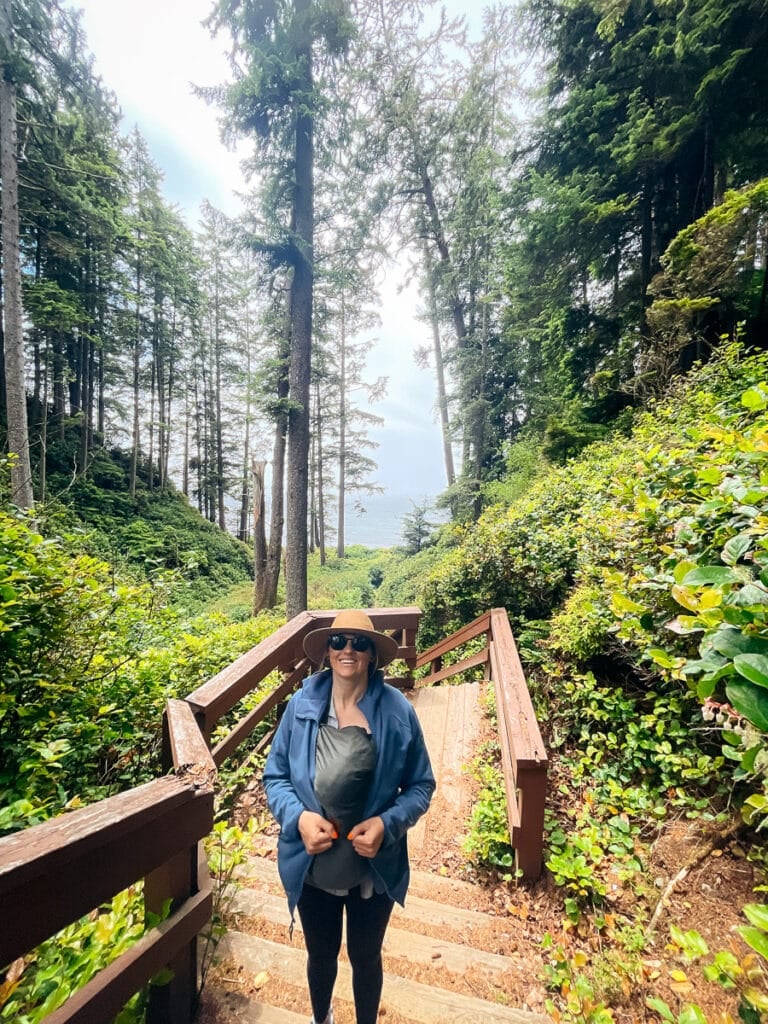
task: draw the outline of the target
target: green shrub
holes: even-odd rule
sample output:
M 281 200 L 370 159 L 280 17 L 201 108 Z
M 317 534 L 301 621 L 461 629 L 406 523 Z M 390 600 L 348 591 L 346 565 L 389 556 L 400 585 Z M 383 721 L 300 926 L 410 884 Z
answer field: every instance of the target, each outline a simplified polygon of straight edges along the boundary
M 45 536 L 25 517 L 0 512 L 0 660 L 4 668 L 0 694 L 0 725 L 4 737 L 0 753 L 0 832 L 7 832 L 48 817 L 64 807 L 94 800 L 152 777 L 160 771 L 159 750 L 163 709 L 168 698 L 187 694 L 275 629 L 280 620 L 268 615 L 233 624 L 224 617 L 201 616 L 186 623 L 168 604 L 169 592 L 161 573 L 148 583 L 121 583 L 108 564 L 75 550 L 80 539 Z

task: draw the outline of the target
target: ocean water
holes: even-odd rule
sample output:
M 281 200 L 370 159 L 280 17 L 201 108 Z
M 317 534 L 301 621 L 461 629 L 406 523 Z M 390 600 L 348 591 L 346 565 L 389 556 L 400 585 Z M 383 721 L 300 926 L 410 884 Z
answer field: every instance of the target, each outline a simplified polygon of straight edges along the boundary
M 401 494 L 385 493 L 361 496 L 360 500 L 348 501 L 345 520 L 345 546 L 361 545 L 372 548 L 383 548 L 403 545 L 403 518 L 414 512 L 415 507 L 428 507 L 427 518 L 429 522 L 437 523 L 446 520 L 445 514 L 433 510 L 434 497 L 421 495 L 417 497 Z M 236 535 L 240 507 L 236 500 L 230 496 L 227 502 L 228 519 L 227 524 L 229 531 Z M 336 545 L 336 517 L 334 511 L 329 518 L 326 545 L 330 552 Z M 268 529 L 270 511 L 267 503 L 266 513 Z
M 360 503 L 364 508 L 365 512 L 359 512 L 351 502 L 347 504 L 345 520 L 345 542 L 347 546 L 360 545 L 373 548 L 398 546 L 402 544 L 403 518 L 413 513 L 415 506 L 431 505 L 435 500 L 432 496 L 383 493 L 361 496 Z M 429 521 L 439 521 L 443 516 L 429 511 L 428 516 Z

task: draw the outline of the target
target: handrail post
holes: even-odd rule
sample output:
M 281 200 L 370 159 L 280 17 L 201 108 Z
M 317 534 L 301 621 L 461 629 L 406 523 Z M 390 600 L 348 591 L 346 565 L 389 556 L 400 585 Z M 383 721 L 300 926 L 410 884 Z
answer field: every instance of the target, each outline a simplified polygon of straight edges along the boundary
M 536 880 L 542 872 L 545 805 L 547 782 L 547 765 L 544 763 L 533 767 L 519 766 L 517 778 L 520 824 L 519 841 L 515 849 L 515 868 L 526 880 Z
M 190 1024 L 196 1011 L 197 988 L 197 937 L 196 934 L 167 966 L 173 975 L 166 984 L 150 986 L 146 1020 L 147 1024 Z M 198 848 L 196 843 L 193 848 L 183 851 L 148 875 L 145 880 L 144 899 L 146 909 L 158 915 L 162 914 L 164 903 L 171 899 L 171 913 L 187 899 L 198 892 L 197 868 Z
M 163 760 L 181 776 L 192 776 L 197 788 L 207 791 L 210 805 L 209 832 L 213 825 L 213 785 L 217 774 L 215 764 L 190 706 L 186 701 L 168 700 L 163 717 Z M 181 851 L 145 877 L 144 899 L 146 911 L 159 915 L 170 899 L 170 913 L 200 891 L 201 884 L 210 885 L 202 840 Z M 173 975 L 164 985 L 151 985 L 146 1018 L 147 1024 L 190 1024 L 196 1011 L 197 991 L 198 938 L 196 933 L 167 966 Z
M 413 647 L 415 650 L 417 630 L 414 628 L 404 628 L 403 633 L 403 645 L 407 647 Z M 416 657 L 412 656 L 404 659 L 410 673 L 412 674 L 416 667 Z

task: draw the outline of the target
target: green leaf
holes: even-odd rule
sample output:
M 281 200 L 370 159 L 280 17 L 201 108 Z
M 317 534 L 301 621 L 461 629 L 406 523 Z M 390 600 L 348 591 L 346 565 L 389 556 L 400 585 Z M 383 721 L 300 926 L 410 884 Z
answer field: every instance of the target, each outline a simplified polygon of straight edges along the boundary
M 755 653 L 768 655 L 768 639 L 745 633 L 729 627 L 720 629 L 710 637 L 712 646 L 719 654 L 732 659 L 740 654 Z
M 745 752 L 741 758 L 740 762 L 740 766 L 743 771 L 750 773 L 754 771 L 754 767 L 757 755 L 762 749 L 762 744 L 757 744 Z M 739 739 L 742 737 L 736 737 Z
M 750 534 L 741 534 L 730 539 L 724 546 L 721 553 L 722 561 L 729 565 L 734 565 L 752 547 L 753 539 Z
M 768 655 L 753 653 L 737 654 L 733 660 L 734 668 L 745 678 L 756 685 L 768 688 Z
M 759 730 L 768 733 L 768 692 L 749 683 L 736 680 L 729 683 L 726 687 L 726 694 L 733 707 Z
M 678 1024 L 707 1024 L 706 1017 L 701 1008 L 696 1005 L 688 1004 L 681 1012 L 678 1019 Z
M 768 1010 L 768 995 L 753 986 L 746 986 L 742 993 L 743 997 L 755 1010 L 764 1011 Z M 741 1019 L 747 1021 L 742 1008 L 740 1008 L 740 1015 Z M 755 1024 L 763 1018 L 755 1016 L 754 1020 Z
M 753 824 L 756 818 L 761 817 L 768 814 L 768 798 L 760 794 L 754 794 L 747 798 L 742 807 L 741 812 L 743 820 L 749 825 Z
M 677 667 L 679 659 L 674 657 L 664 650 L 660 648 L 649 648 L 647 653 L 654 662 L 661 667 L 667 669 L 673 669 Z
M 741 403 L 746 408 L 755 411 L 765 408 L 768 403 L 768 396 L 762 388 L 753 386 L 743 393 L 741 399 Z
M 768 935 L 761 929 L 748 926 L 740 926 L 736 929 L 746 943 L 754 950 L 763 957 L 768 960 Z
M 762 904 L 748 904 L 743 907 L 743 911 L 750 923 L 768 933 L 768 905 Z
M 682 582 L 684 586 L 722 585 L 740 582 L 741 578 L 734 570 L 726 566 L 701 566 L 687 573 Z
M 646 1006 L 651 1009 L 656 1011 L 664 1021 L 671 1022 L 674 1024 L 675 1018 L 666 1002 L 660 998 L 654 997 L 646 997 Z
M 612 609 L 617 616 L 625 614 L 636 614 L 645 611 L 645 608 L 624 594 L 619 592 L 614 592 L 611 596 L 611 601 Z
M 736 593 L 732 595 L 731 599 L 733 604 L 739 607 L 749 607 L 757 605 L 764 605 L 768 604 L 768 590 L 751 583 L 744 586 Z

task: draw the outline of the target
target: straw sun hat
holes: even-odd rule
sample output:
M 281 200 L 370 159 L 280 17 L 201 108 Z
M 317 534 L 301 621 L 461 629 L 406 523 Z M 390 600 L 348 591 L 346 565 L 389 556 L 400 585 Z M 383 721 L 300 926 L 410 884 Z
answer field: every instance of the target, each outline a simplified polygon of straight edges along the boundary
M 379 669 L 386 666 L 396 657 L 399 645 L 392 637 L 374 629 L 373 623 L 367 614 L 358 610 L 345 610 L 338 613 L 330 627 L 315 630 L 307 634 L 303 641 L 304 651 L 314 664 L 322 664 L 326 654 L 328 637 L 335 633 L 351 633 L 363 635 L 369 638 L 375 647 Z

